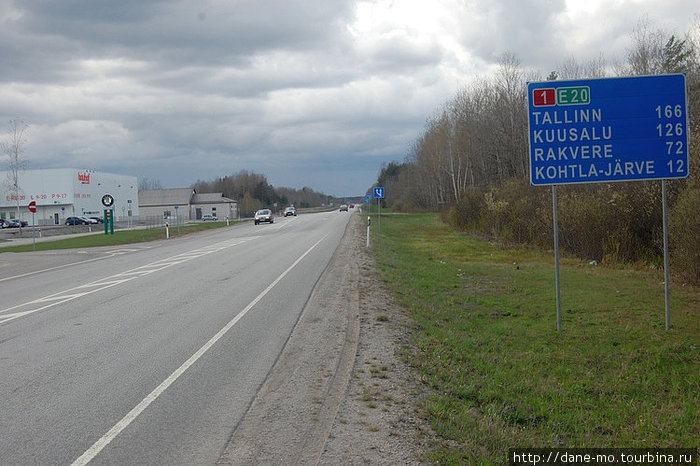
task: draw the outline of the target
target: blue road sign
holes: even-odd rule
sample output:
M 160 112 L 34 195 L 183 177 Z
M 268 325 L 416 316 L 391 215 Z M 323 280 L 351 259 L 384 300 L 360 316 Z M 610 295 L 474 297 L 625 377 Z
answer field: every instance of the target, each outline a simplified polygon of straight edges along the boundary
M 383 199 L 385 196 L 385 188 L 383 187 L 374 187 L 373 192 L 373 197 L 376 199 Z
M 547 81 L 528 84 L 530 163 L 530 180 L 532 185 L 543 185 L 681 178 L 688 177 L 688 119 L 685 74 L 568 81 Z
M 371 194 L 366 194 L 365 201 L 363 202 L 367 203 L 370 203 L 372 196 Z

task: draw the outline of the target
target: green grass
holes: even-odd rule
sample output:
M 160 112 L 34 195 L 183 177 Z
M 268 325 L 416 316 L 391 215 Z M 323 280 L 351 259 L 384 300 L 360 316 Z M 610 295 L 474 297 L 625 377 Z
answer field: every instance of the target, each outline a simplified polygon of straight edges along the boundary
M 125 230 L 116 230 L 113 235 L 95 234 L 62 239 L 58 236 L 56 240 L 36 242 L 35 249 L 31 243 L 23 245 L 0 247 L 0 252 L 19 252 L 38 251 L 95 247 L 120 245 L 161 240 L 166 239 L 165 227 L 149 229 Z M 182 236 L 197 232 L 227 226 L 225 221 L 219 222 L 204 222 L 170 227 L 169 232 L 171 238 Z
M 399 304 L 410 311 L 418 329 L 414 336 L 419 352 L 413 362 L 434 394 L 425 401 L 433 428 L 440 440 L 428 460 L 441 464 L 504 464 L 510 447 L 698 447 L 700 435 L 700 303 L 698 288 L 673 284 L 671 289 L 672 331 L 665 331 L 663 271 L 653 270 L 629 270 L 602 267 L 575 260 L 561 259 L 563 330 L 557 333 L 553 253 L 505 248 L 458 233 L 440 223 L 436 215 L 382 215 L 380 230 L 372 244 L 382 278 L 387 282 Z

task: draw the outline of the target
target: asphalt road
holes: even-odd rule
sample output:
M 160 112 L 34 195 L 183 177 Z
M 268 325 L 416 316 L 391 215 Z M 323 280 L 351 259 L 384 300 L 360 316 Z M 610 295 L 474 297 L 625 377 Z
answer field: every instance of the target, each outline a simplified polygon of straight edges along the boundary
M 0 453 L 1 464 L 214 464 L 280 355 L 315 285 L 340 242 L 351 214 L 335 212 L 277 218 L 274 224 L 243 225 L 162 242 L 79 251 L 0 254 Z

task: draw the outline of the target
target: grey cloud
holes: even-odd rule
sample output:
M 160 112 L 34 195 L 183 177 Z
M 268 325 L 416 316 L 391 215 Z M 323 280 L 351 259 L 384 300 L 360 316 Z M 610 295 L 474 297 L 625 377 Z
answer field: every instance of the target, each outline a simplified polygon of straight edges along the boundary
M 365 0 L 203 0 L 199 1 L 97 0 L 0 0 L 0 123 L 20 115 L 31 124 L 26 154 L 32 168 L 79 166 L 157 179 L 170 188 L 246 169 L 265 173 L 275 185 L 298 187 L 305 185 L 333 194 L 358 194 L 373 182 L 383 162 L 402 159 L 428 116 L 471 79 L 493 66 L 504 52 L 513 52 L 523 65 L 548 72 L 560 60 L 590 52 L 594 55 L 625 47 L 621 36 L 628 34 L 642 11 L 628 11 L 629 1 L 613 2 L 602 18 L 584 15 L 577 26 L 567 17 L 565 0 L 522 0 L 494 1 L 438 0 L 429 3 L 437 14 L 425 21 L 407 13 L 408 25 L 393 17 L 368 19 L 373 26 L 359 23 L 356 7 L 366 5 Z M 673 21 L 691 16 L 690 7 L 682 0 L 669 0 L 662 5 L 650 0 L 641 3 L 651 16 Z M 370 16 L 410 8 L 423 2 L 371 0 Z

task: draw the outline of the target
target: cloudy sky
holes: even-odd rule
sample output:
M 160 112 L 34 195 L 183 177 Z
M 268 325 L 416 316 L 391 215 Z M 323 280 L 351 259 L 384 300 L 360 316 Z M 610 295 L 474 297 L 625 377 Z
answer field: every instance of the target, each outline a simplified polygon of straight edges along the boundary
M 76 168 L 131 175 L 160 182 L 164 188 L 182 187 L 247 170 L 266 175 L 273 186 L 308 187 L 334 196 L 363 195 L 376 179 L 383 162 L 402 161 L 430 115 L 461 88 L 492 73 L 505 52 L 514 54 L 523 67 L 546 74 L 571 57 L 582 63 L 603 55 L 607 61 L 623 59 L 638 21 L 646 17 L 654 27 L 682 36 L 693 25 L 700 8 L 696 0 L 281 0 L 0 0 L 0 136 L 6 140 L 9 120 L 19 117 L 29 123 L 24 155 L 28 168 Z

